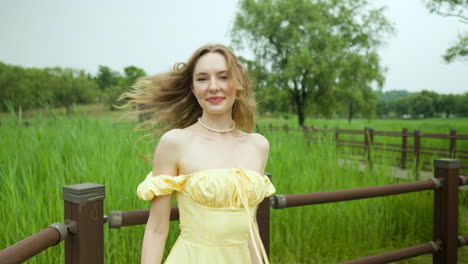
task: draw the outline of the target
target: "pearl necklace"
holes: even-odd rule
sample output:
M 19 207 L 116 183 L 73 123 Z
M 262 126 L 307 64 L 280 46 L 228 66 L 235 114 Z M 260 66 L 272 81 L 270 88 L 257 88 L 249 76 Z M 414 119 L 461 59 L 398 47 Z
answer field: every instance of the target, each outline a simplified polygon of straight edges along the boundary
M 231 128 L 227 129 L 216 129 L 208 127 L 207 125 L 202 122 L 200 118 L 198 118 L 199 123 L 205 128 L 210 131 L 220 133 L 226 133 L 231 131 L 235 129 L 236 125 L 235 121 L 234 124 Z

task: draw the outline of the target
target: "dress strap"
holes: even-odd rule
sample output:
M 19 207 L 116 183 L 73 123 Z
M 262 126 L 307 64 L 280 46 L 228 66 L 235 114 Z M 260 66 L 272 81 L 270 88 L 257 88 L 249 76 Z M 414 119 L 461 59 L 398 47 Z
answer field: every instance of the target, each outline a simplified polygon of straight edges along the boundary
M 255 254 L 261 263 L 263 263 L 261 258 L 262 257 L 258 255 L 258 251 L 257 238 L 260 242 L 260 246 L 263 257 L 266 264 L 269 264 L 268 256 L 267 255 L 260 236 L 258 230 L 256 229 L 254 221 L 249 209 L 249 205 L 247 200 L 247 196 L 245 182 L 249 180 L 249 179 L 244 170 L 236 167 L 235 171 L 240 177 L 235 181 L 236 190 L 237 194 L 241 201 L 247 213 L 249 220 L 249 227 L 250 235 L 253 239 L 253 246 L 255 250 Z M 245 180 L 242 180 L 243 177 Z

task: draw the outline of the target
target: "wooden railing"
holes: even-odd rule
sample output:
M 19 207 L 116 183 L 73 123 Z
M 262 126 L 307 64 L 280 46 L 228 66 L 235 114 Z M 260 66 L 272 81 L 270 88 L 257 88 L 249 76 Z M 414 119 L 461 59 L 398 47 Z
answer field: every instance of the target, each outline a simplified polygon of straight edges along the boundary
M 433 240 L 423 244 L 417 245 L 411 247 L 345 262 L 341 263 L 352 264 L 366 264 L 387 263 L 406 259 L 427 254 L 433 254 L 433 264 L 457 264 L 457 250 L 459 246 L 464 246 L 467 236 L 458 236 L 458 198 L 459 186 L 465 185 L 468 181 L 468 177 L 459 176 L 460 161 L 451 159 L 438 159 L 434 161 L 435 177 L 429 180 L 364 188 L 323 192 L 286 195 L 277 195 L 273 196 L 272 207 L 278 209 L 292 207 L 337 202 L 376 197 L 429 190 L 434 190 L 433 236 Z
M 307 141 L 320 140 L 327 138 L 334 140 L 337 147 L 346 157 L 357 158 L 368 163 L 371 166 L 375 163 L 385 160 L 386 164 L 390 159 L 390 165 L 396 166 L 405 169 L 411 168 L 417 170 L 431 171 L 430 161 L 423 158 L 426 157 L 441 157 L 461 160 L 461 173 L 468 176 L 468 149 L 463 149 L 460 145 L 460 140 L 465 142 L 468 147 L 468 134 L 458 134 L 455 129 L 450 129 L 448 134 L 438 133 L 428 133 L 417 130 L 410 132 L 406 127 L 399 131 L 377 131 L 371 128 L 366 128 L 362 130 L 344 129 L 331 129 L 327 127 L 319 128 L 311 126 L 296 127 L 282 126 L 276 126 L 270 125 L 266 126 L 256 126 L 257 132 L 274 131 L 282 131 L 287 133 L 298 132 L 302 132 Z M 422 143 L 423 139 L 439 139 L 446 140 L 445 147 L 433 147 Z M 400 143 L 388 143 L 378 142 L 378 139 L 387 138 L 389 137 L 396 138 L 400 138 Z M 361 139 L 349 139 L 346 137 L 353 136 L 361 136 Z M 399 156 L 389 155 L 389 153 L 394 153 Z M 352 150 L 347 153 L 346 150 Z
M 457 264 L 457 248 L 466 245 L 468 240 L 468 235 L 458 235 L 458 199 L 459 187 L 468 183 L 468 177 L 459 175 L 460 161 L 452 159 L 436 159 L 434 163 L 435 174 L 433 178 L 428 180 L 397 184 L 326 192 L 283 195 L 279 194 L 264 200 L 259 206 L 257 213 L 257 219 L 260 231 L 260 235 L 268 255 L 270 251 L 269 235 L 270 215 L 270 207 L 277 209 L 368 198 L 429 190 L 434 190 L 434 217 L 433 240 L 423 244 L 350 261 L 342 263 L 352 264 L 363 263 L 370 264 L 392 262 L 426 254 L 433 254 L 433 264 Z M 148 221 L 149 210 L 125 211 L 111 211 L 109 217 L 103 215 L 104 185 L 89 183 L 84 183 L 75 185 L 65 186 L 63 190 L 65 224 L 56 224 L 14 245 L 0 251 L 0 263 L 20 263 L 39 253 L 43 250 L 65 239 L 65 263 L 82 264 L 104 264 L 104 223 L 109 222 L 109 228 L 116 228 L 144 224 Z M 179 219 L 178 207 L 171 207 L 171 221 Z

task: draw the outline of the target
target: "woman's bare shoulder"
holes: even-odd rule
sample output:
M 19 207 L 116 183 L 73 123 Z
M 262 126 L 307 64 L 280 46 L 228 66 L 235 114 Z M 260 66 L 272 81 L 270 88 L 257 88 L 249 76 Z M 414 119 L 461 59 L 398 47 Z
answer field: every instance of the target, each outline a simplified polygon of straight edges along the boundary
M 161 136 L 158 144 L 160 145 L 164 145 L 169 147 L 172 146 L 172 147 L 177 146 L 184 143 L 190 135 L 188 132 L 183 129 L 172 129 L 166 132 Z
M 252 143 L 254 144 L 258 147 L 262 149 L 268 150 L 269 148 L 269 143 L 268 139 L 264 136 L 258 133 L 249 133 L 249 137 Z

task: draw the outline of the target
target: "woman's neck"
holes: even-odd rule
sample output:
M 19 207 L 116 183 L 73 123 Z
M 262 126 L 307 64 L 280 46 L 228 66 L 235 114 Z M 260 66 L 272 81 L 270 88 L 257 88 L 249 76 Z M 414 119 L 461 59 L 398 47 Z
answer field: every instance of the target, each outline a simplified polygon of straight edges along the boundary
M 212 129 L 223 130 L 232 128 L 234 124 L 231 113 L 227 113 L 222 115 L 210 115 L 204 112 L 200 118 L 201 122 Z

